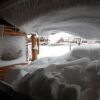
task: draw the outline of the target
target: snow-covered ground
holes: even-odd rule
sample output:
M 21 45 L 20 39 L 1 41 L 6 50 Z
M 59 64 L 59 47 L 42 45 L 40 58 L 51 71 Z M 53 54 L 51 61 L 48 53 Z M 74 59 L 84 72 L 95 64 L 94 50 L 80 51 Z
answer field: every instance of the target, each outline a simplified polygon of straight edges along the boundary
M 38 56 L 38 58 L 49 57 L 58 57 L 63 55 L 69 52 L 70 52 L 70 45 L 63 45 L 55 46 L 51 46 L 45 45 L 47 46 L 40 46 L 40 52 Z M 71 46 L 71 50 L 72 49 L 78 45 L 74 46 Z
M 57 46 L 59 45 L 55 46 L 45 45 L 40 45 L 39 48 L 39 53 L 37 59 L 38 59 L 46 57 L 59 57 L 71 51 L 73 48 L 79 46 L 77 45 L 73 45 L 67 44 L 65 45 L 61 45 Z M 31 44 L 29 44 L 28 47 L 28 52 L 29 58 L 30 60 L 32 58 L 31 51 L 32 53 L 31 48 Z M 29 60 L 29 62 L 30 62 L 30 61 Z

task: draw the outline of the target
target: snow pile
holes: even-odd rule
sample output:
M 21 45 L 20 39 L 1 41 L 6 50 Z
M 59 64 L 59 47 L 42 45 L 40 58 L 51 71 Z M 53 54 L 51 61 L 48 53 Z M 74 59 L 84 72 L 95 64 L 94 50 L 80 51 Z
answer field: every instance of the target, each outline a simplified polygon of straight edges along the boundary
M 29 72 L 27 72 L 23 70 L 17 65 L 15 66 L 13 67 L 15 68 L 10 68 L 10 69 L 5 75 L 4 81 L 10 84 L 16 83 L 16 81 L 18 81 L 24 76 L 28 73 Z
M 26 37 L 24 36 L 9 36 L 4 35 L 0 36 L 0 67 L 8 66 L 11 65 L 16 64 L 27 63 L 27 59 L 26 54 L 27 50 L 26 47 Z
M 70 100 L 74 99 L 78 100 L 78 95 L 80 88 L 79 86 L 75 85 L 67 85 L 66 82 L 63 81 L 63 82 L 58 78 L 56 77 L 58 76 L 54 77 L 51 73 L 51 75 L 49 74 L 48 76 L 44 68 L 41 68 L 39 69 L 33 73 L 29 74 L 23 78 L 21 79 L 23 80 L 21 80 L 15 84 L 14 83 L 15 91 L 16 89 L 19 93 L 19 91 L 23 94 L 29 95 L 31 96 L 33 100 L 35 99 L 36 100 L 56 100 L 54 99 L 61 100 L 67 100 L 63 98 L 68 98 L 68 100 Z M 74 96 L 71 96 L 71 92 L 72 94 Z M 70 97 L 69 95 L 70 92 Z M 58 99 L 59 98 L 61 99 Z
M 100 100 L 100 60 L 95 60 L 97 61 L 93 61 L 89 64 L 88 65 L 86 69 L 86 75 L 88 86 L 88 88 L 83 91 L 82 92 L 80 98 L 80 100 Z
M 58 92 L 59 92 L 59 90 L 58 88 L 64 84 L 64 88 L 67 84 L 67 86 L 72 85 L 76 85 L 76 87 L 78 86 L 81 88 L 80 93 L 80 100 L 100 100 L 97 98 L 100 98 L 99 92 L 100 90 L 100 54 L 99 52 L 100 46 L 91 45 L 90 47 L 88 46 L 80 46 L 77 48 L 73 49 L 70 53 L 57 58 L 57 57 L 54 58 L 50 57 L 37 60 L 31 63 L 27 68 L 23 69 L 25 71 L 29 73 L 30 74 L 22 75 L 25 77 L 23 77 L 19 80 L 13 83 L 12 81 L 12 83 L 17 91 L 19 91 L 25 94 L 31 95 L 32 97 L 33 98 L 34 98 L 33 95 L 34 95 L 37 97 L 43 98 L 40 95 L 42 92 L 47 93 L 48 93 L 48 97 L 52 97 L 51 93 L 53 92 L 53 95 L 55 97 L 59 96 L 55 93 Z M 51 89 L 51 87 L 53 87 L 56 86 L 54 89 L 54 90 Z M 90 97 L 91 94 L 94 98 L 91 99 L 91 95 Z M 52 90 L 51 92 L 48 90 Z M 45 98 L 44 94 L 43 97 L 44 98 Z M 57 92 L 54 92 L 52 91 L 56 91 Z M 21 68 L 20 70 L 22 70 Z M 40 85 L 41 83 L 41 87 Z M 74 93 L 76 93 L 75 91 Z M 72 92 L 71 93 L 72 95 Z M 55 96 L 56 95 L 58 96 Z
M 29 66 L 25 68 L 25 71 L 32 72 L 33 72 L 40 68 L 44 68 L 51 64 L 53 63 L 51 62 L 53 62 L 58 58 L 54 57 L 43 57 L 45 58 L 41 58 L 32 62 L 28 65 Z
M 32 100 L 30 96 L 22 94 L 23 93 L 18 92 L 15 90 L 14 89 L 11 85 L 6 83 L 7 82 L 0 81 L 0 98 L 2 98 L 2 100 Z
M 100 45 L 95 44 L 97 45 L 93 44 L 90 44 L 92 45 L 83 45 L 73 49 L 70 54 L 70 55 L 67 60 L 69 61 L 82 58 L 82 57 L 86 57 L 90 59 L 91 60 L 100 60 Z

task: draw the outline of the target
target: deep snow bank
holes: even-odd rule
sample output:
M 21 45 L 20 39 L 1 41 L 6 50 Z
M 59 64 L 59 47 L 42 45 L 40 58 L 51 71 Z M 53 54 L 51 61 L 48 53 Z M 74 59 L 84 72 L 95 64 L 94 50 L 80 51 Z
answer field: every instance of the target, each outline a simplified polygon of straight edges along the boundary
M 10 82 L 12 84 L 19 90 L 26 93 L 27 94 L 31 94 L 31 95 L 35 93 L 34 91 L 35 91 L 34 86 L 37 84 L 41 84 L 42 82 L 43 87 L 40 88 L 43 88 L 49 82 L 55 81 L 53 80 L 59 80 L 56 82 L 56 86 L 59 82 L 61 84 L 63 83 L 69 85 L 77 85 L 81 87 L 81 91 L 80 100 L 91 100 L 91 98 L 90 94 L 94 93 L 93 91 L 95 91 L 95 93 L 94 95 L 98 95 L 97 96 L 97 98 L 92 99 L 94 100 L 98 100 L 99 96 L 99 95 L 96 94 L 99 94 L 100 82 L 100 46 L 98 45 L 89 45 L 91 46 L 85 45 L 87 46 L 79 46 L 79 47 L 74 49 L 69 53 L 60 57 L 54 58 L 50 57 L 41 59 L 39 59 L 31 63 L 27 68 L 23 69 L 19 69 L 19 70 L 23 70 L 29 73 L 28 76 L 25 74 L 18 77 L 22 77 L 22 79 L 18 80 L 17 78 L 16 81 Z M 46 86 L 50 89 L 52 87 L 48 87 L 50 84 Z M 46 81 L 42 81 L 45 79 L 44 77 L 46 77 Z M 41 67 L 44 70 L 42 71 L 41 72 Z M 40 85 L 37 85 L 37 90 L 39 86 Z M 35 73 L 38 71 L 38 74 Z M 10 75 L 11 77 L 11 73 L 12 73 L 11 71 Z M 87 99 L 88 97 L 90 99 Z M 14 77 L 14 72 L 13 75 Z M 34 83 L 35 85 L 32 84 Z M 39 71 L 40 69 L 40 73 Z M 42 80 L 40 79 L 44 79 Z M 42 89 L 41 91 L 43 91 Z M 84 99 L 85 97 L 86 99 Z M 59 88 L 59 85 L 58 86 Z M 28 91 L 30 92 L 27 92 Z

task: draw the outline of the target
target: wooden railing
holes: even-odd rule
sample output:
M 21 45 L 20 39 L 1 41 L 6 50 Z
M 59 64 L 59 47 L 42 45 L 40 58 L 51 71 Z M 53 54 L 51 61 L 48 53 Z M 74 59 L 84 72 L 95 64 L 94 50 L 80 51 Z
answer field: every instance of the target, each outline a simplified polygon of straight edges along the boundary
M 6 26 L 0 25 L 0 35 L 21 35 L 26 34 L 24 32 L 20 32 L 20 30 L 18 28 L 10 26 Z

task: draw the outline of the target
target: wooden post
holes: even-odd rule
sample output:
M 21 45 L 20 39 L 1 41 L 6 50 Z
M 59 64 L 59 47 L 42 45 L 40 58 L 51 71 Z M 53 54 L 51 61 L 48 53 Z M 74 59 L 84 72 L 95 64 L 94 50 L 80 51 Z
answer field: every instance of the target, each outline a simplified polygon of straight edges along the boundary
M 37 39 L 36 34 L 32 34 L 31 38 L 32 40 L 32 61 L 36 60 L 37 58 L 38 51 L 37 48 Z
M 39 38 L 38 36 L 37 41 L 38 51 L 38 55 L 40 51 L 39 46 L 39 41 L 40 43 Z

